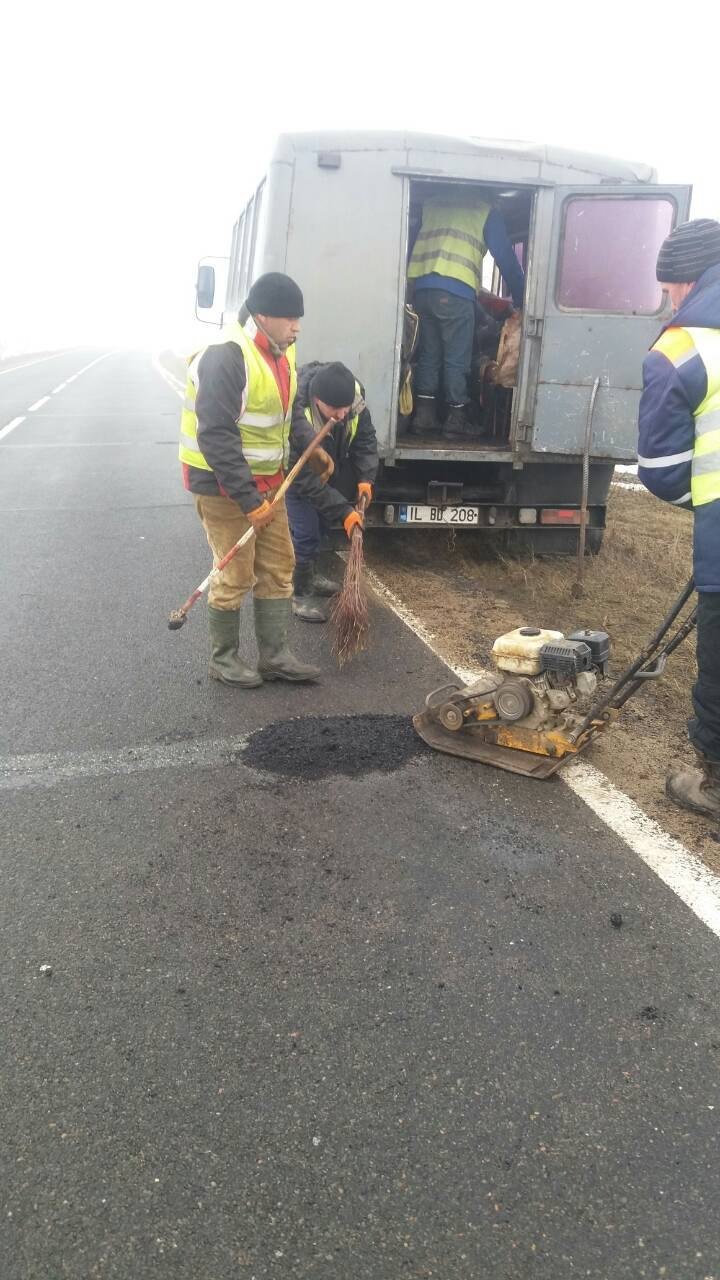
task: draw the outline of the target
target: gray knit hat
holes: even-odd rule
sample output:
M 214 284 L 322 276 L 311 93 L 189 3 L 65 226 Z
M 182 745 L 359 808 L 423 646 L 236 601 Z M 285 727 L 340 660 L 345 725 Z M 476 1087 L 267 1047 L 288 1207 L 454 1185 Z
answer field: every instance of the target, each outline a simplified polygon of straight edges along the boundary
M 720 264 L 720 222 L 710 219 L 698 219 L 682 224 L 675 228 L 662 244 L 657 260 L 656 275 L 658 281 L 664 283 L 695 283 L 709 267 Z

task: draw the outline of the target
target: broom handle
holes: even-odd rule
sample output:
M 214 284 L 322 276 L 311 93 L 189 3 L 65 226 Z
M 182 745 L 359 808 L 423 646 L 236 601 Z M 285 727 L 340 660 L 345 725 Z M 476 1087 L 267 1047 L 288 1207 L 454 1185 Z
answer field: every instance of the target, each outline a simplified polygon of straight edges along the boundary
M 362 539 L 364 527 L 364 518 L 366 509 L 368 504 L 368 500 L 366 494 L 363 494 L 356 506 L 356 509 L 363 519 L 363 525 L 355 527 L 352 532 L 352 536 L 353 540 L 357 536 Z
M 238 541 L 214 567 L 181 607 L 178 611 L 178 615 L 185 616 L 205 591 L 209 585 L 234 557 L 243 546 L 247 544 L 257 531 L 252 524 Z M 319 444 L 337 423 L 337 419 L 331 418 L 315 435 L 285 478 L 276 492 L 270 504 L 272 508 L 280 502 L 307 461 Z

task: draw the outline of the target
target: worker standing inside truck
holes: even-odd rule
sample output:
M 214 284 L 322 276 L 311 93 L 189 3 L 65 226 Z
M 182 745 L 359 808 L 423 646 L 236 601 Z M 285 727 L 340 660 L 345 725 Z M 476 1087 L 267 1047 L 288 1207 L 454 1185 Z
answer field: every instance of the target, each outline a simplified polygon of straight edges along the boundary
M 657 261 L 657 278 L 669 295 L 674 313 L 644 361 L 639 420 L 639 478 L 654 495 L 694 512 L 694 576 L 698 597 L 697 634 L 697 679 L 692 692 L 694 715 L 689 722 L 689 738 L 697 756 L 698 767 L 685 766 L 670 770 L 666 784 L 667 796 L 679 806 L 714 818 L 720 817 L 720 222 L 703 218 L 680 225 L 663 241 Z
M 211 654 L 209 674 L 224 684 L 245 689 L 260 686 L 264 680 L 313 681 L 319 677 L 319 668 L 300 662 L 289 650 L 287 641 L 293 590 L 294 555 L 284 503 L 270 504 L 281 483 L 289 449 L 290 424 L 297 386 L 294 345 L 304 311 L 302 292 L 293 279 L 281 273 L 267 273 L 253 283 L 245 303 L 250 318 L 245 326 L 233 322 L 216 341 L 191 358 L 181 426 L 180 449 L 184 485 L 192 494 L 216 563 L 222 558 L 251 526 L 256 534 L 210 585 L 208 610 Z M 240 605 L 250 589 L 253 593 L 255 631 L 259 656 L 256 668 L 239 657 Z
M 421 226 L 412 250 L 407 278 L 414 284 L 414 305 L 421 321 L 415 377 L 416 409 L 413 430 L 418 435 L 464 439 L 477 431 L 466 415 L 469 398 L 468 382 L 472 359 L 476 297 L 482 285 L 482 264 L 489 249 L 518 309 L 523 305 L 524 273 L 510 243 L 501 214 L 480 198 L 465 200 L 429 197 L 423 205 Z M 442 382 L 449 413 L 441 429 L 435 406 Z
M 356 506 L 363 497 L 370 503 L 378 468 L 377 438 L 370 414 L 364 400 L 364 389 L 347 366 L 337 362 L 323 364 L 315 362 L 304 366 L 298 371 L 298 391 L 294 406 L 291 439 L 291 463 L 297 459 L 317 432 L 331 417 L 337 419 L 337 424 L 323 442 L 325 467 L 305 468 L 287 496 L 287 507 L 296 558 L 294 581 L 293 614 L 305 622 L 325 622 L 328 617 L 326 599 L 339 591 L 339 584 L 319 573 L 318 560 L 323 529 L 342 522 L 349 538 L 360 519 Z

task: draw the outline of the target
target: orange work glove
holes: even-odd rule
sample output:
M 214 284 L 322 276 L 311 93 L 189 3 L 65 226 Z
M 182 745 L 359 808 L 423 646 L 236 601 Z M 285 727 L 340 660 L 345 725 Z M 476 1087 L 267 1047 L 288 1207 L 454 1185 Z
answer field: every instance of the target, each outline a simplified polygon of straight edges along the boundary
M 262 504 L 246 514 L 249 521 L 256 533 L 261 529 L 270 524 L 275 517 L 276 511 L 267 500 L 263 500 Z
M 309 465 L 322 484 L 326 484 L 334 473 L 335 467 L 334 461 L 329 454 L 322 447 L 318 446 L 309 457 Z
M 351 539 L 354 529 L 357 527 L 363 529 L 363 519 L 359 512 L 354 510 L 343 520 L 343 525 L 348 538 Z
M 371 483 L 367 482 L 359 482 L 357 488 L 358 503 L 364 496 L 366 500 L 366 505 L 369 505 L 372 500 L 373 494 L 373 487 Z

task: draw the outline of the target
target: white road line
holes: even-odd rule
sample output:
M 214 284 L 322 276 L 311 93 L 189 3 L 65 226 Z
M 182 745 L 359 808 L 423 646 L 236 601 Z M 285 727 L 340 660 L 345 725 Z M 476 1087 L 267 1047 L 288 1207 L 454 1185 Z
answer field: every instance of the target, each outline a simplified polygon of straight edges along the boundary
M 720 879 L 709 870 L 700 859 L 667 833 L 630 798 L 617 788 L 596 768 L 584 760 L 577 760 L 563 769 L 558 776 L 581 800 L 643 860 L 646 865 L 720 938 Z M 472 671 L 454 666 L 439 651 L 430 632 L 372 571 L 368 571 L 368 580 L 384 602 L 464 684 L 488 673 L 481 670 Z M 540 787 L 553 785 L 538 781 L 534 785 Z
M 116 349 L 107 352 L 93 360 L 70 377 L 66 379 L 66 384 L 71 382 L 77 379 L 84 373 L 101 361 L 117 353 Z
M 54 394 L 65 386 L 79 377 L 85 372 L 101 361 L 116 353 L 112 351 L 105 353 L 88 364 L 78 371 L 57 388 L 50 394 Z M 22 415 L 14 419 L 0 430 L 0 439 L 7 435 L 25 420 L 26 415 Z M 48 395 L 35 402 L 32 406 L 30 406 L 27 412 L 33 412 L 46 403 L 51 397 Z M 59 354 L 68 354 L 66 351 Z M 30 363 L 38 363 L 43 361 L 38 361 Z
M 57 387 L 53 390 L 51 394 L 53 395 L 57 394 L 65 388 L 67 384 L 64 382 Z
M 70 348 L 65 350 L 19 365 L 6 369 L 0 370 L 0 376 L 33 366 L 51 359 L 58 358 L 61 356 L 70 354 Z
M 84 778 L 95 778 L 153 771 L 160 769 L 181 767 L 202 768 L 237 762 L 236 757 L 247 743 L 249 734 L 220 740 L 194 740 L 180 743 L 149 745 L 101 751 L 45 753 L 0 757 L 0 790 L 17 790 L 37 786 L 52 787 L 64 782 Z
M 0 430 L 0 439 L 7 435 L 25 420 L 25 414 L 14 419 Z
M 160 364 L 159 358 L 156 354 L 152 360 L 152 364 L 155 370 L 179 397 L 183 399 L 185 390 L 184 386 L 178 378 Z

